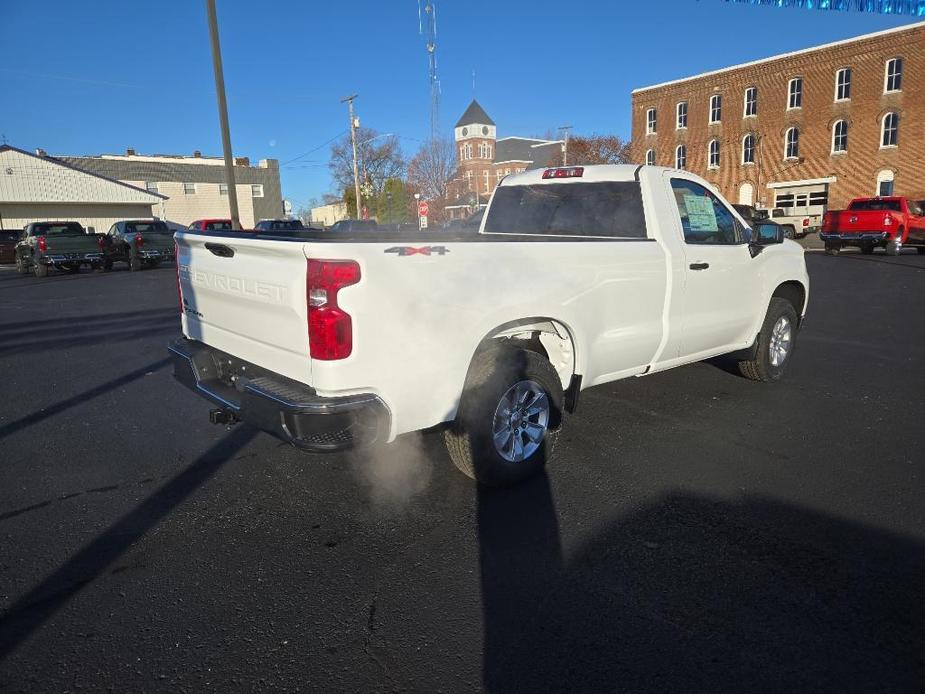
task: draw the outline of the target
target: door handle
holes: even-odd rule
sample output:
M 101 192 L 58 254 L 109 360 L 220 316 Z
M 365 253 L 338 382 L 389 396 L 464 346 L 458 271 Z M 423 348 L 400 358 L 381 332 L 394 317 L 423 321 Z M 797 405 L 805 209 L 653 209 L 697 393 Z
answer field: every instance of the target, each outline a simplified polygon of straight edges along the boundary
M 232 248 L 223 244 L 211 243 L 206 243 L 204 247 L 213 254 L 220 257 L 233 257 L 235 252 Z
M 704 270 L 709 268 L 709 263 L 703 262 L 697 263 L 691 263 L 688 267 L 692 270 Z

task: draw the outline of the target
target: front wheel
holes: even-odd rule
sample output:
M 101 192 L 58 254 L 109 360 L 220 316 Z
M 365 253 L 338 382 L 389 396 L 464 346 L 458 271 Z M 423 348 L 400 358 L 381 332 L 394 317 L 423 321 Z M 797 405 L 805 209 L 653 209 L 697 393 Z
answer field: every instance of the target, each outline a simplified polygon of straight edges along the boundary
M 863 244 L 860 248 L 862 254 L 868 255 L 873 254 L 874 249 L 872 244 Z
M 18 274 L 27 274 L 29 271 L 29 267 L 25 263 L 21 255 L 16 255 L 16 267 Z
M 798 329 L 798 316 L 792 304 L 784 299 L 773 297 L 759 335 L 757 351 L 755 358 L 747 361 L 739 361 L 738 366 L 741 374 L 751 380 L 767 382 L 776 381 L 781 378 L 792 353 Z
M 828 255 L 834 256 L 838 255 L 841 249 L 839 245 L 835 244 L 831 244 L 827 243 L 825 246 L 825 253 Z
M 446 432 L 445 439 L 450 458 L 463 473 L 481 483 L 492 486 L 508 486 L 522 481 L 541 471 L 551 456 L 563 417 L 563 391 L 559 375 L 546 358 L 535 352 L 499 345 L 476 355 L 470 368 L 456 420 Z

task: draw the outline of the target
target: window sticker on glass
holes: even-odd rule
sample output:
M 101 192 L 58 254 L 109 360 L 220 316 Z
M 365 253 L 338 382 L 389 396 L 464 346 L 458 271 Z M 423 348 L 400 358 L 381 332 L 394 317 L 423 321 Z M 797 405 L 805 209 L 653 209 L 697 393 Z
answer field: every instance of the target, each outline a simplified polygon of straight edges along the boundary
M 702 196 L 685 194 L 683 197 L 690 226 L 690 231 L 695 232 L 718 232 L 718 226 L 714 207 L 711 199 Z

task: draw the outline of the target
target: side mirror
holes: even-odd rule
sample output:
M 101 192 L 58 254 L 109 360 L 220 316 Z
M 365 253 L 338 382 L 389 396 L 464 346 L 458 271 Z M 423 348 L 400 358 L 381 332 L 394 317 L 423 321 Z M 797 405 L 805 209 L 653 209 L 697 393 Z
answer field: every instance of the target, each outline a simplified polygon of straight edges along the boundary
M 758 224 L 754 238 L 754 242 L 763 245 L 783 243 L 784 239 L 783 229 L 780 225 L 774 224 Z

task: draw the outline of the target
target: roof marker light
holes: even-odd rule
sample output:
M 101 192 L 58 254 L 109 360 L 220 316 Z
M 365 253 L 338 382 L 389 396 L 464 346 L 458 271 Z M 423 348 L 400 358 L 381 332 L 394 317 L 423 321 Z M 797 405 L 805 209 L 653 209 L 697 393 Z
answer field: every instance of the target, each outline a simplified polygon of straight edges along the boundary
M 583 177 L 584 167 L 558 167 L 545 170 L 542 176 L 543 179 L 560 178 L 568 178 Z

